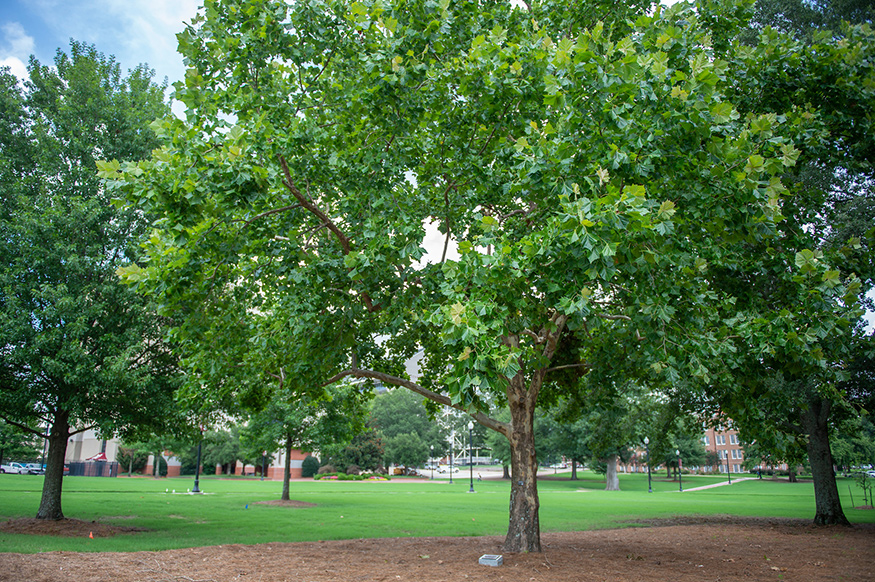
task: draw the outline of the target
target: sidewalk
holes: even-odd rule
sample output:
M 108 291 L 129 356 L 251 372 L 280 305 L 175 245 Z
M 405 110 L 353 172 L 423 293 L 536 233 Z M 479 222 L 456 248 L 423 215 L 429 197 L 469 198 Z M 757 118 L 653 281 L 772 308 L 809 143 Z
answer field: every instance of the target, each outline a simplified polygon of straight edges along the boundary
M 731 485 L 728 481 L 721 482 L 703 486 L 686 489 L 683 491 L 695 491 L 713 488 L 722 486 Z M 733 483 L 750 480 L 756 480 L 758 477 L 745 477 L 743 478 L 736 478 L 732 480 L 732 484 Z

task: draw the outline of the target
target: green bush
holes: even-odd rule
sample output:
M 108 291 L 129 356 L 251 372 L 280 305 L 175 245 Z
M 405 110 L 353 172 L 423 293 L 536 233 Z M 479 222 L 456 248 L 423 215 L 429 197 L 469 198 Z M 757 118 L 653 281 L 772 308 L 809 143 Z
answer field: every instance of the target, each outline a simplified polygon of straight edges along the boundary
M 357 475 L 351 475 L 341 472 L 321 473 L 321 472 L 313 476 L 314 480 L 328 480 L 351 481 L 356 481 L 367 480 L 372 478 L 376 478 L 384 480 L 391 480 L 388 476 L 375 473 L 365 473 Z
M 302 461 L 302 477 L 304 478 L 313 477 L 319 471 L 320 463 L 318 459 L 311 455 L 309 455 Z

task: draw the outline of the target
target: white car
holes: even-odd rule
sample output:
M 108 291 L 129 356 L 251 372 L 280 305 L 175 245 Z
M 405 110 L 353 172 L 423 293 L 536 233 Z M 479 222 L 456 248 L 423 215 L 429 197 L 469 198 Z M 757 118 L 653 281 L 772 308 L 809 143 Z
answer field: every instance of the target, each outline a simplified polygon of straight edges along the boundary
M 448 466 L 442 466 L 437 469 L 438 474 L 439 473 L 443 473 L 450 472 L 450 467 Z M 452 469 L 452 473 L 457 473 L 460 471 L 459 470 L 458 466 L 453 466 Z
M 10 463 L 5 465 L 0 465 L 0 473 L 8 473 L 27 474 L 28 471 L 24 464 L 15 462 Z

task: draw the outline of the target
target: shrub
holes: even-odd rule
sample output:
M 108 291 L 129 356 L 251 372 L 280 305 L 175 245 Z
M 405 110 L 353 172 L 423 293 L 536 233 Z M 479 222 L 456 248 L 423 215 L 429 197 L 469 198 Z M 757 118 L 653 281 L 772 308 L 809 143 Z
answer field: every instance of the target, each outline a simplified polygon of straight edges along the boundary
M 330 473 L 320 473 L 314 476 L 314 480 L 329 480 L 352 481 L 375 480 L 391 480 L 388 476 L 370 473 L 364 473 L 356 475 L 348 474 L 340 472 L 334 472 Z
M 336 473 L 337 471 L 333 465 L 328 464 L 319 468 L 317 472 L 320 475 L 328 473 Z
M 357 465 L 353 464 L 347 467 L 345 472 L 349 475 L 358 475 L 362 474 L 360 469 Z
M 318 459 L 311 455 L 309 455 L 302 461 L 302 477 L 306 478 L 315 476 L 320 468 Z

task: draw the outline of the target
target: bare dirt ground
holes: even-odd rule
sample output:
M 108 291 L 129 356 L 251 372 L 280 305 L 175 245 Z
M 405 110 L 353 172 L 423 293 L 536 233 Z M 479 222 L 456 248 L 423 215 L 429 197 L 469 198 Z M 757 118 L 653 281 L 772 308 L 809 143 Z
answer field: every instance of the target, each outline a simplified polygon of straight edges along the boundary
M 401 581 L 610 582 L 668 581 L 676 582 L 790 580 L 795 582 L 875 580 L 875 526 L 815 527 L 802 520 L 723 518 L 711 517 L 653 521 L 635 525 L 646 526 L 623 529 L 542 534 L 542 554 L 503 554 L 504 565 L 496 567 L 477 564 L 483 554 L 500 554 L 501 537 L 379 539 L 206 547 L 154 552 L 114 553 L 49 552 L 35 555 L 0 554 L 0 581 L 33 582 L 318 582 Z M 17 520 L 1 525 L 5 531 L 62 535 L 125 535 L 129 530 L 74 520 L 36 524 L 32 520 Z

